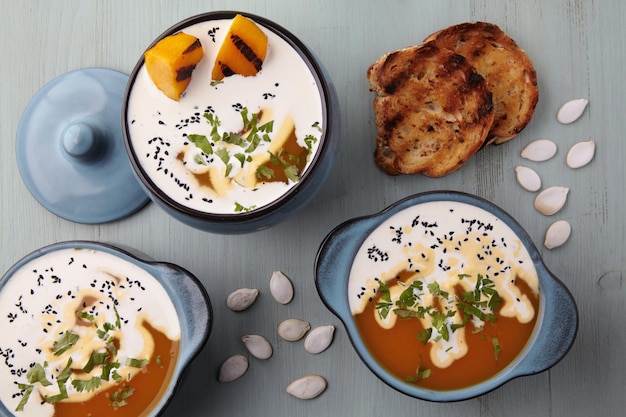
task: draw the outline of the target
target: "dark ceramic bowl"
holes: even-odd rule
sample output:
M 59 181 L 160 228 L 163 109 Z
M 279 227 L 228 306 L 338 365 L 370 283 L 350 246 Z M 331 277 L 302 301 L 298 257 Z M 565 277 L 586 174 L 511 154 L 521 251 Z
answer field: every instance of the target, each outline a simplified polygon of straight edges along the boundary
M 226 234 L 232 234 L 253 232 L 270 227 L 288 218 L 306 205 L 322 187 L 330 173 L 337 151 L 340 131 L 339 124 L 339 105 L 334 87 L 325 71 L 316 58 L 298 38 L 286 29 L 265 18 L 246 13 L 231 11 L 219 11 L 201 14 L 184 20 L 165 31 L 150 45 L 148 49 L 165 37 L 195 24 L 222 19 L 232 19 L 236 14 L 241 14 L 277 35 L 297 52 L 313 76 L 322 103 L 322 130 L 318 148 L 297 184 L 268 204 L 248 211 L 218 214 L 185 205 L 174 199 L 160 188 L 142 165 L 141 158 L 134 146 L 130 126 L 135 122 L 129 114 L 129 98 L 133 93 L 135 83 L 139 72 L 144 66 L 144 57 L 140 59 L 129 77 L 122 110 L 123 134 L 129 157 L 137 177 L 151 199 L 169 214 L 181 222 L 204 231 Z M 212 49 L 218 47 L 213 43 L 206 41 Z M 228 28 L 220 28 L 223 32 Z M 203 106 L 210 105 L 207 101 Z
M 186 270 L 174 264 L 146 260 L 145 256 L 132 249 L 124 249 L 106 244 L 87 241 L 68 241 L 50 245 L 37 250 L 21 259 L 5 273 L 0 282 L 0 293 L 12 279 L 19 270 L 31 262 L 45 255 L 66 249 L 80 249 L 97 251 L 112 255 L 143 270 L 155 278 L 170 298 L 178 316 L 181 330 L 179 356 L 169 384 L 165 390 L 159 402 L 148 415 L 152 417 L 161 414 L 172 398 L 192 360 L 197 356 L 208 339 L 211 329 L 213 320 L 212 309 L 209 297 L 204 287 L 195 276 Z M 0 400 L 0 415 L 13 415 Z M 5 347 L 9 345 L 0 334 L 0 346 Z
M 574 299 L 562 282 L 549 271 L 542 261 L 536 248 L 528 235 L 516 221 L 504 211 L 488 201 L 472 195 L 456 192 L 443 191 L 418 194 L 399 201 L 381 212 L 368 216 L 352 219 L 338 226 L 323 241 L 317 255 L 315 270 L 317 290 L 325 305 L 344 323 L 351 341 L 357 353 L 374 374 L 397 391 L 416 398 L 439 402 L 446 402 L 464 400 L 484 394 L 519 376 L 534 374 L 547 370 L 561 360 L 572 346 L 577 332 L 578 320 L 577 308 Z M 350 308 L 348 298 L 348 286 L 351 268 L 357 252 L 366 238 L 380 225 L 395 214 L 416 205 L 439 201 L 449 201 L 469 204 L 485 210 L 503 221 L 519 238 L 529 253 L 539 278 L 540 302 L 537 320 L 533 333 L 523 350 L 509 366 L 488 380 L 466 388 L 446 391 L 426 389 L 405 381 L 391 374 L 369 351 L 360 334 Z

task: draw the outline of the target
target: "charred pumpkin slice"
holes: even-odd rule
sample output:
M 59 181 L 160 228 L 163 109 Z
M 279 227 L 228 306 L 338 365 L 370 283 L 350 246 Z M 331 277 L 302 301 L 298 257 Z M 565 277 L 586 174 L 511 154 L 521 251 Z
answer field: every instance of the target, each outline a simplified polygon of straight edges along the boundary
M 146 68 L 148 74 L 158 89 L 162 91 L 166 96 L 174 100 L 178 101 L 190 82 L 193 70 L 204 54 L 200 40 L 194 36 L 180 32 L 164 38 L 157 42 L 153 47 L 146 51 L 144 55 Z
M 267 52 L 268 42 L 266 34 L 251 20 L 243 16 L 238 14 L 233 20 L 225 39 L 220 48 L 217 55 L 212 73 L 212 79 L 217 81 L 234 74 L 239 74 L 245 76 L 251 76 L 255 75 L 260 71 Z

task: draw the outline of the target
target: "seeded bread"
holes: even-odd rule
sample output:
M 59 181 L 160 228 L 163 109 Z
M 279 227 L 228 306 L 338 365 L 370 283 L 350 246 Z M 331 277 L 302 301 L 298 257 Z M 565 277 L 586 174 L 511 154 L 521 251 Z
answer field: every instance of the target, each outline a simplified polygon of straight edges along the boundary
M 372 91 L 378 93 L 373 104 L 377 129 L 375 161 L 380 168 L 390 175 L 421 173 L 433 177 L 444 176 L 458 169 L 476 152 L 483 146 L 494 121 L 492 95 L 485 80 L 463 56 L 430 43 L 420 46 L 414 46 L 386 54 L 368 68 L 367 76 Z
M 423 41 L 444 49 L 449 49 L 465 57 L 486 80 L 493 95 L 495 119 L 488 138 L 489 143 L 502 143 L 511 139 L 524 129 L 531 120 L 539 97 L 536 72 L 527 54 L 504 32 L 495 24 L 480 22 L 455 25 L 430 35 Z

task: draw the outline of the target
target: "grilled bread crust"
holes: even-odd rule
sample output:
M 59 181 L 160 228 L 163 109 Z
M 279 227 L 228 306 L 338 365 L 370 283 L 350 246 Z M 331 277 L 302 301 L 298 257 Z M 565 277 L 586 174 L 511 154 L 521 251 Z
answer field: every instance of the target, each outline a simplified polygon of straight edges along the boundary
M 503 143 L 513 138 L 527 126 L 533 115 L 539 96 L 536 73 L 532 63 L 526 53 L 504 32 L 495 24 L 480 22 L 464 23 L 452 26 L 430 35 L 423 41 L 444 49 L 449 49 L 465 57 L 486 80 L 493 95 L 495 119 L 488 138 L 489 143 Z
M 458 169 L 483 146 L 494 120 L 494 113 L 491 92 L 485 80 L 463 56 L 429 43 L 403 49 L 386 54 L 368 68 L 367 76 L 372 91 L 378 93 L 373 104 L 377 129 L 375 161 L 380 168 L 390 175 L 421 173 L 433 177 L 444 176 Z

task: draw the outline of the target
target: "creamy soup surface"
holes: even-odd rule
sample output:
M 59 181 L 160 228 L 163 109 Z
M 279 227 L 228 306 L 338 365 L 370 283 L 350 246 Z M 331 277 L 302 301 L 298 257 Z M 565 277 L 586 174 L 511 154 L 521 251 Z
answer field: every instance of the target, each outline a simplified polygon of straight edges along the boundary
M 274 162 L 290 164 L 298 156 L 306 165 L 301 172 L 306 170 L 319 146 L 323 125 L 323 111 L 319 86 L 307 65 L 287 42 L 270 30 L 259 25 L 268 38 L 268 50 L 260 72 L 254 76 L 231 75 L 218 82 L 212 82 L 211 76 L 216 56 L 231 24 L 230 18 L 198 23 L 181 30 L 198 38 L 202 44 L 204 55 L 193 71 L 191 82 L 179 101 L 171 100 L 155 87 L 144 66 L 139 70 L 129 99 L 127 112 L 128 128 L 133 148 L 144 170 L 156 186 L 181 205 L 206 213 L 225 214 L 258 209 L 274 201 L 294 186 L 300 179 L 292 177 L 281 181 L 269 181 L 264 177 L 256 176 L 255 168 L 271 157 Z M 221 136 L 244 131 L 244 119 L 250 120 L 254 115 L 259 115 L 258 127 L 266 126 L 258 135 L 261 139 L 253 151 L 248 147 L 212 140 L 216 135 Z M 280 138 L 295 137 L 299 149 L 306 149 L 309 156 L 278 155 Z M 195 140 L 189 139 L 206 136 L 213 147 L 210 154 Z
M 146 370 L 146 365 L 167 359 L 155 357 L 155 339 L 147 326 L 162 334 L 175 343 L 180 340 L 181 330 L 176 311 L 166 291 L 154 277 L 140 267 L 106 252 L 88 249 L 63 249 L 50 252 L 30 261 L 18 270 L 6 283 L 0 293 L 0 399 L 7 409 L 17 416 L 49 417 L 55 414 L 55 404 L 84 403 L 99 393 L 120 384 L 132 384 L 132 379 Z M 122 398 L 111 398 L 107 402 L 108 412 L 123 408 Z M 129 388 L 121 397 L 129 404 L 133 399 Z M 134 392 L 142 387 L 133 387 Z
M 477 333 L 497 322 L 500 317 L 511 319 L 523 325 L 536 319 L 539 293 L 539 279 L 530 255 L 518 237 L 503 221 L 483 209 L 463 203 L 443 201 L 423 203 L 404 210 L 394 215 L 374 230 L 359 249 L 351 269 L 349 281 L 349 305 L 354 316 L 368 311 L 381 329 L 391 329 L 409 319 L 418 320 L 420 332 L 410 337 L 419 339 L 429 350 L 429 362 L 436 368 L 446 369 L 468 354 L 468 332 Z M 495 336 L 493 342 L 495 360 L 501 348 Z

